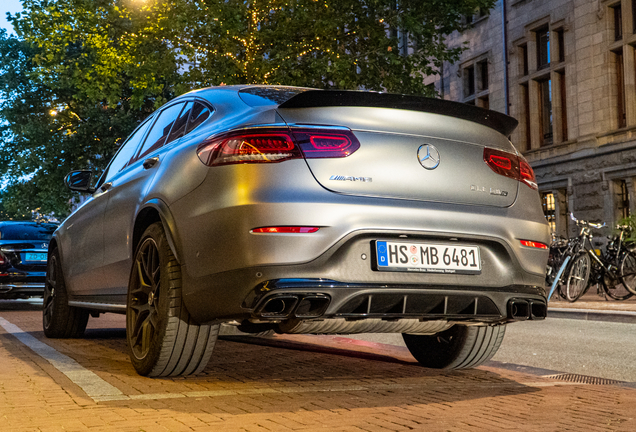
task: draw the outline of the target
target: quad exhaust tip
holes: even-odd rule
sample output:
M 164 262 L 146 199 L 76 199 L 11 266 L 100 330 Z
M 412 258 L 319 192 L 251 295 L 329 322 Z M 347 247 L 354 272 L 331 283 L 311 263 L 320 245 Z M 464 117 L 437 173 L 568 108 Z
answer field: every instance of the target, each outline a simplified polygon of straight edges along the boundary
M 546 318 L 547 314 L 547 305 L 543 302 L 533 300 L 517 299 L 511 299 L 508 303 L 508 316 L 516 321 L 531 320 L 541 320 Z
M 330 298 L 322 294 L 312 294 L 303 296 L 291 295 L 279 295 L 273 296 L 265 300 L 263 304 L 256 308 L 254 314 L 261 318 L 279 319 L 293 316 L 299 318 L 316 318 L 322 316 L 325 312 L 330 302 Z

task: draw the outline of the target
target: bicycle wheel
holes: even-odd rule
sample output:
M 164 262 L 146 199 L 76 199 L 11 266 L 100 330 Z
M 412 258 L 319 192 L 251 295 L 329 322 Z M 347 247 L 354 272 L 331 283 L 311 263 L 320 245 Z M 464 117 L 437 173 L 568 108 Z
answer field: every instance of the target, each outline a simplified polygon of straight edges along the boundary
M 636 294 L 636 254 L 631 251 L 627 251 L 621 260 L 619 269 L 620 279 L 625 288 L 632 294 Z
M 587 289 L 590 274 L 591 262 L 590 258 L 585 251 L 578 253 L 573 259 L 569 267 L 567 275 L 565 292 L 566 300 L 573 302 L 580 298 Z
M 626 289 L 625 285 L 621 282 L 620 278 L 606 272 L 605 271 L 602 280 L 604 290 L 608 296 L 616 300 L 624 300 L 630 298 L 633 294 Z

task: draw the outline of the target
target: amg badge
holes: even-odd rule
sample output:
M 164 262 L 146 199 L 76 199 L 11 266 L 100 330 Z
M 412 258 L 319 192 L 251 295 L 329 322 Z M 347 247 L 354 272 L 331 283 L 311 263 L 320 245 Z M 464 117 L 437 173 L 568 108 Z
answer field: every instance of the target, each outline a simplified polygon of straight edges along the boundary
M 349 176 L 337 175 L 333 175 L 328 179 L 331 180 L 341 181 L 366 182 L 372 182 L 372 178 L 370 177 L 361 177 Z

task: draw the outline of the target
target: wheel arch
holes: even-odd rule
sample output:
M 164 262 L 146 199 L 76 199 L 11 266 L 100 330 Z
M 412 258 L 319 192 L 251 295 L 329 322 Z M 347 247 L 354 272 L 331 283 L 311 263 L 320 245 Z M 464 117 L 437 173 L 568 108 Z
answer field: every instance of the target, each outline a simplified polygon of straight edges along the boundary
M 158 198 L 154 198 L 145 203 L 136 216 L 133 230 L 132 247 L 133 255 L 143 234 L 147 227 L 156 222 L 161 222 L 164 228 L 169 246 L 178 263 L 182 265 L 176 225 L 174 219 L 166 203 Z
M 58 240 L 55 235 L 53 236 L 52 236 L 49 242 L 48 249 L 48 253 L 50 254 L 54 249 L 58 247 Z

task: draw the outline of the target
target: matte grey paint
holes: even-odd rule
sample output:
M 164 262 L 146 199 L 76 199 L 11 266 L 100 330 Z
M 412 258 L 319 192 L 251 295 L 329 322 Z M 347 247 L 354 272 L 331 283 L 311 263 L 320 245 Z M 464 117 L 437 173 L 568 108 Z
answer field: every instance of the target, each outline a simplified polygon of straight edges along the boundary
M 246 319 L 251 311 L 242 307 L 243 300 L 260 282 L 281 276 L 328 278 L 345 282 L 410 285 L 414 289 L 476 287 L 485 291 L 519 285 L 534 287 L 541 293 L 547 252 L 520 246 L 520 238 L 549 243 L 549 236 L 538 193 L 527 186 L 493 173 L 483 162 L 484 145 L 515 152 L 509 141 L 496 131 L 474 123 L 433 114 L 378 108 L 305 108 L 277 110 L 271 107 L 250 108 L 237 96 L 238 85 L 190 92 L 180 99 L 202 98 L 214 108 L 214 114 L 194 132 L 146 157 L 158 157 L 160 161 L 149 169 L 142 168 L 143 160 L 124 169 L 107 192 L 98 191 L 63 223 L 54 236 L 60 249 L 63 270 L 73 302 L 87 301 L 123 305 L 134 252 L 133 231 L 137 215 L 150 208 L 158 210 L 182 266 L 184 277 L 184 302 L 196 320 Z M 349 158 L 205 167 L 196 156 L 196 147 L 204 138 L 231 129 L 259 125 L 281 124 L 282 119 L 290 124 L 322 124 L 350 127 L 361 142 L 361 149 Z M 482 247 L 482 275 L 442 275 L 376 272 L 370 269 L 370 260 L 360 260 L 361 253 L 370 254 L 370 240 L 407 235 L 420 241 L 431 239 L 455 242 L 454 238 Z M 434 143 L 443 155 L 443 163 L 434 171 L 423 170 L 417 159 L 417 148 L 424 142 Z M 319 226 L 321 230 L 312 234 L 252 234 L 252 228 L 279 225 Z M 373 182 L 329 182 L 329 176 L 336 174 L 373 177 Z M 510 190 L 506 197 L 470 191 L 471 184 Z M 221 283 L 229 280 L 237 281 L 235 286 Z

